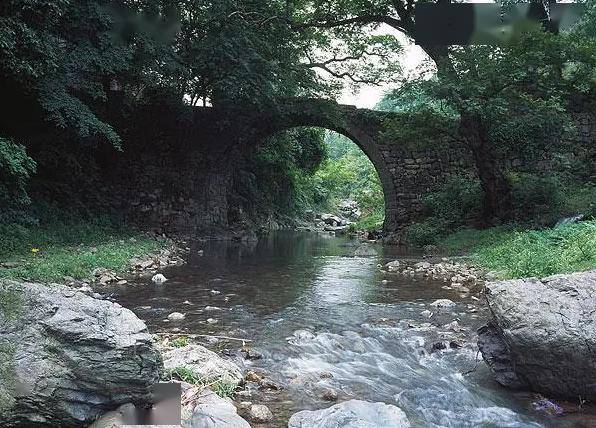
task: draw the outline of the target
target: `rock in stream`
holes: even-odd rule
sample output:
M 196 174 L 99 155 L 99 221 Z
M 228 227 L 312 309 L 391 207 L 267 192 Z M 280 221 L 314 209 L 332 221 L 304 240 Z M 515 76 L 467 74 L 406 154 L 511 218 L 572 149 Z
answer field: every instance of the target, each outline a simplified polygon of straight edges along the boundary
M 399 408 L 395 406 L 379 402 L 374 403 L 358 400 L 350 400 L 330 407 L 325 409 L 313 411 L 303 411 L 293 414 L 288 423 L 288 428 L 334 428 L 338 427 L 347 428 L 408 428 L 411 426 L 404 412 Z
M 78 427 L 91 423 L 98 415 L 126 403 L 144 404 L 149 402 L 151 386 L 159 380 L 162 369 L 162 359 L 144 323 L 130 311 L 113 302 L 95 299 L 65 286 L 0 281 L 0 293 L 11 306 L 9 311 L 0 312 L 0 421 L 1 427 L 26 427 L 45 426 Z
M 486 290 L 486 298 L 493 317 L 488 324 L 480 329 L 478 343 L 484 359 L 491 368 L 497 381 L 505 386 L 518 389 L 527 389 L 556 397 L 562 397 L 576 400 L 580 397 L 592 401 L 596 400 L 596 271 L 588 271 L 539 279 L 533 278 L 488 283 Z

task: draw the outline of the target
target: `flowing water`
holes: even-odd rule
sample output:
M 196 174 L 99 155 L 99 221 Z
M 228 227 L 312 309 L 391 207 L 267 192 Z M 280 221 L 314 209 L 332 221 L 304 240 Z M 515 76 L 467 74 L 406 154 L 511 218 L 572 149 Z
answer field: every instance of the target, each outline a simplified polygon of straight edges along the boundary
M 474 333 L 486 317 L 485 310 L 471 297 L 462 298 L 453 291 L 442 288 L 444 283 L 382 273 L 378 265 L 397 258 L 389 249 L 379 247 L 379 257 L 353 257 L 357 242 L 347 239 L 304 233 L 277 233 L 256 243 L 203 242 L 193 246 L 187 265 L 162 271 L 169 281 L 161 285 L 152 284 L 148 279 L 113 289 L 114 298 L 146 321 L 152 332 L 175 332 L 235 337 L 251 341 L 249 346 L 264 356 L 259 360 L 244 360 L 237 351 L 243 344 L 237 341 L 205 339 L 207 347 L 233 356 L 247 368 L 267 374 L 267 378 L 284 387 L 282 391 L 261 391 L 253 387 L 250 401 L 268 405 L 276 417 L 271 427 L 286 426 L 290 415 L 298 410 L 324 408 L 331 404 L 321 398 L 326 387 L 338 391 L 338 402 L 353 398 L 397 405 L 404 410 L 414 427 L 596 427 L 596 417 L 583 414 L 564 417 L 549 416 L 531 409 L 536 397 L 529 394 L 514 394 L 499 387 L 477 354 Z M 447 310 L 438 311 L 429 304 L 444 297 L 457 303 Z M 175 311 L 185 313 L 184 321 L 169 322 L 166 315 Z M 445 343 L 446 349 L 433 350 L 433 343 Z M 426 309 L 434 313 L 429 319 Z

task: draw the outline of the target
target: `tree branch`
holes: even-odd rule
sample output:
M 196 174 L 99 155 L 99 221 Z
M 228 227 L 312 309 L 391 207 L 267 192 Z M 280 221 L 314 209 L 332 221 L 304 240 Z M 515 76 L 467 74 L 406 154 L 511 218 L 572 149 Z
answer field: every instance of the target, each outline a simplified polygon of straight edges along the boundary
M 290 23 L 293 29 L 299 30 L 309 28 L 334 28 L 354 24 L 359 24 L 364 25 L 378 23 L 384 23 L 403 32 L 407 32 L 401 20 L 387 15 L 379 15 L 372 14 L 368 15 L 363 15 L 337 20 L 329 20 L 301 23 Z
M 317 68 L 322 70 L 326 72 L 332 76 L 339 79 L 347 78 L 354 83 L 363 84 L 368 84 L 378 86 L 384 82 L 381 80 L 377 81 L 377 80 L 362 78 L 355 77 L 355 76 L 348 72 L 337 72 L 329 68 L 325 62 L 321 63 L 313 63 L 305 64 L 303 65 L 309 68 Z

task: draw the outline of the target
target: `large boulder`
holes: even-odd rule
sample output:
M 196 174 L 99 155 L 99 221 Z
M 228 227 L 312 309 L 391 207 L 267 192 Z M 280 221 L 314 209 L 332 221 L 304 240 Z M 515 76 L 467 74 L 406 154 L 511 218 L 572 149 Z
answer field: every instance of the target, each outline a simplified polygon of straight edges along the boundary
M 220 397 L 207 387 L 200 392 L 189 424 L 183 425 L 188 428 L 250 428 L 249 423 L 237 414 L 237 410 L 232 401 L 228 398 L 224 398 Z
M 486 287 L 486 297 L 492 316 L 488 324 L 479 330 L 479 347 L 486 362 L 491 368 L 497 381 L 507 387 L 530 390 L 553 396 L 576 400 L 580 397 L 592 401 L 596 400 L 596 270 L 565 275 L 558 275 L 542 279 L 533 278 L 489 283 Z
M 204 347 L 196 344 L 190 344 L 182 347 L 169 349 L 163 352 L 164 363 L 165 369 L 172 372 L 182 368 L 188 371 L 205 383 L 211 383 L 219 381 L 234 386 L 238 385 L 243 379 L 242 373 L 239 367 L 231 361 L 223 359 L 215 353 Z
M 64 286 L 0 281 L 0 404 L 0 427 L 30 427 L 45 426 L 80 427 L 90 423 L 100 414 L 126 403 L 145 405 L 149 402 L 152 385 L 159 381 L 162 368 L 162 359 L 144 323 L 129 310 L 109 301 L 98 300 Z
M 338 427 L 347 428 L 409 428 L 410 424 L 404 412 L 399 408 L 395 406 L 379 402 L 369 402 L 358 400 L 350 400 L 330 407 L 325 409 L 313 411 L 303 411 L 293 414 L 288 423 L 288 428 L 334 428 Z

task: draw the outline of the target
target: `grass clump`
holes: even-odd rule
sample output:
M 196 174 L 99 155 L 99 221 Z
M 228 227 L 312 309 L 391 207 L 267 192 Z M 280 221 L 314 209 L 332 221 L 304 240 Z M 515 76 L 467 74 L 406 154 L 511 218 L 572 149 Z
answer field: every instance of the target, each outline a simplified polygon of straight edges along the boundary
M 479 265 L 485 268 L 498 273 L 502 278 L 542 277 L 560 273 L 566 273 L 596 268 L 596 221 L 588 221 L 550 229 L 506 232 L 502 235 L 497 235 L 492 242 L 479 245 L 472 253 L 474 261 Z
M 188 345 L 189 341 L 188 337 L 182 336 L 176 338 L 169 342 L 169 346 L 173 347 L 174 348 L 180 348 Z
M 484 230 L 463 229 L 449 236 L 442 242 L 442 247 L 451 253 L 460 252 L 467 253 L 473 263 L 484 269 L 495 272 L 500 278 L 507 279 L 530 277 L 543 277 L 560 273 L 567 273 L 596 268 L 596 221 L 587 221 L 548 229 L 534 230 L 524 230 L 507 227 L 497 227 Z
M 167 246 L 167 240 L 160 240 L 138 233 L 127 231 L 102 222 L 90 221 L 79 221 L 37 226 L 9 225 L 0 226 L 3 239 L 0 248 L 0 260 L 9 263 L 0 269 L 0 278 L 40 281 L 44 282 L 61 281 L 66 276 L 78 279 L 89 279 L 94 268 L 105 268 L 119 273 L 126 269 L 131 258 L 153 253 Z
M 192 370 L 186 367 L 182 366 L 178 366 L 168 370 L 167 375 L 170 380 L 175 379 L 195 385 L 205 386 L 204 379 Z
M 192 370 L 187 367 L 181 366 L 180 366 L 167 370 L 167 376 L 168 380 L 174 380 L 174 379 L 189 383 L 203 388 L 208 387 L 212 389 L 216 394 L 223 398 L 232 397 L 239 386 L 234 382 L 228 381 L 223 377 L 213 380 L 202 377 Z

